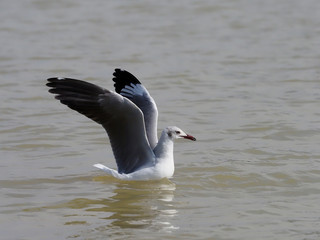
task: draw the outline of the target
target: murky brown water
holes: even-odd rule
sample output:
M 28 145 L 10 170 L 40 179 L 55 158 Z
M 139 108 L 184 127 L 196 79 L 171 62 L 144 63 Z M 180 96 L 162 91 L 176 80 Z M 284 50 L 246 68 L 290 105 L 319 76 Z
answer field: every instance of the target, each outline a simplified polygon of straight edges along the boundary
M 263 239 L 320 239 L 320 184 L 320 113 L 319 109 L 320 91 L 320 2 L 315 0 L 297 1 L 157 1 L 70 1 L 28 0 L 17 1 L 1 0 L 0 5 L 0 133 L 1 139 L 0 184 L 1 190 L 0 223 L 1 239 L 13 240 L 32 239 Z M 115 163 L 106 135 L 100 126 L 55 101 L 45 88 L 45 79 L 54 76 L 80 78 L 108 88 L 113 89 L 112 74 L 114 67 L 121 67 L 135 74 L 149 90 L 158 104 L 160 129 L 169 125 L 176 125 L 198 138 L 197 142 L 178 141 L 175 145 L 176 172 L 173 179 L 153 182 L 122 182 L 107 176 L 92 167 L 97 161 L 115 168 Z

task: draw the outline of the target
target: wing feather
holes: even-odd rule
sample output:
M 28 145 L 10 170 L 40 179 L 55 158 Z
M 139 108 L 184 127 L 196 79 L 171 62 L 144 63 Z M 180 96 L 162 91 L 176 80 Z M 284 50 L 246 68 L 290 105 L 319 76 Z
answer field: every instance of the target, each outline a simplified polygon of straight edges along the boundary
M 49 78 L 47 85 L 50 89 L 50 93 L 56 94 L 55 98 L 72 109 L 86 116 L 104 127 L 109 137 L 111 145 L 117 164 L 119 173 L 130 173 L 135 171 L 140 168 L 154 164 L 154 154 L 147 139 L 143 114 L 141 110 L 131 101 L 116 93 L 87 82 L 79 80 L 67 78 Z
M 116 92 L 129 99 L 136 105 L 140 108 L 143 113 L 146 130 L 148 140 L 152 149 L 155 147 L 158 141 L 157 132 L 158 110 L 155 102 L 147 90 L 135 76 L 128 72 L 124 70 L 119 69 L 115 69 L 113 81 L 116 83 L 114 85 Z

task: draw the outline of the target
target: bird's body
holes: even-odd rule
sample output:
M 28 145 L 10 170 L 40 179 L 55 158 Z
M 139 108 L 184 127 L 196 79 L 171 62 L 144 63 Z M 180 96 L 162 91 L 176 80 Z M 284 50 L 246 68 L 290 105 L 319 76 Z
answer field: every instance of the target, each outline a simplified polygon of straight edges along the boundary
M 176 127 L 168 127 L 164 129 L 158 142 L 157 135 L 157 124 L 158 112 L 155 102 L 146 89 L 133 75 L 124 70 L 116 69 L 114 73 L 114 79 L 116 92 L 114 92 L 84 81 L 67 78 L 49 78 L 47 86 L 51 88 L 49 92 L 56 94 L 56 98 L 62 103 L 95 121 L 103 126 L 109 137 L 112 148 L 118 167 L 118 171 L 109 168 L 101 164 L 95 164 L 94 166 L 117 178 L 125 180 L 152 180 L 172 177 L 174 171 L 173 148 L 173 140 L 176 138 L 183 138 L 195 140 L 195 138 L 185 133 L 180 129 Z

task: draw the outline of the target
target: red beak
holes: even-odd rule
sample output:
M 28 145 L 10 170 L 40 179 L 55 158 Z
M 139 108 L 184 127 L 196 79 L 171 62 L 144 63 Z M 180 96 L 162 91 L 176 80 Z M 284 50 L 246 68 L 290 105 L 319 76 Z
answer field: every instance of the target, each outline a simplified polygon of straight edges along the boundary
M 188 140 L 196 141 L 196 138 L 192 136 L 187 134 L 186 136 L 182 136 L 186 139 L 190 139 Z

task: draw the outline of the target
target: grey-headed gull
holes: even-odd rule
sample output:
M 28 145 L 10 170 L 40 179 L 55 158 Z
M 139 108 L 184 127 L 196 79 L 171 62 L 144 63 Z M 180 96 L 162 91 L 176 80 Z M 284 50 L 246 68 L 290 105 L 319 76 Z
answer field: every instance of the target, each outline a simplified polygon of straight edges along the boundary
M 163 130 L 159 142 L 157 136 L 157 128 L 158 112 L 155 102 L 147 90 L 135 76 L 125 70 L 115 69 L 113 81 L 115 82 L 115 92 L 105 89 L 91 83 L 79 80 L 68 78 L 49 78 L 47 84 L 50 93 L 56 94 L 55 98 L 72 109 L 84 115 L 103 126 L 109 137 L 114 156 L 117 164 L 118 170 L 111 169 L 101 164 L 95 164 L 94 166 L 119 179 L 128 180 L 153 180 L 172 177 L 174 172 L 173 143 L 173 139 L 182 138 L 196 140 L 193 136 L 187 134 L 177 127 L 168 127 Z

